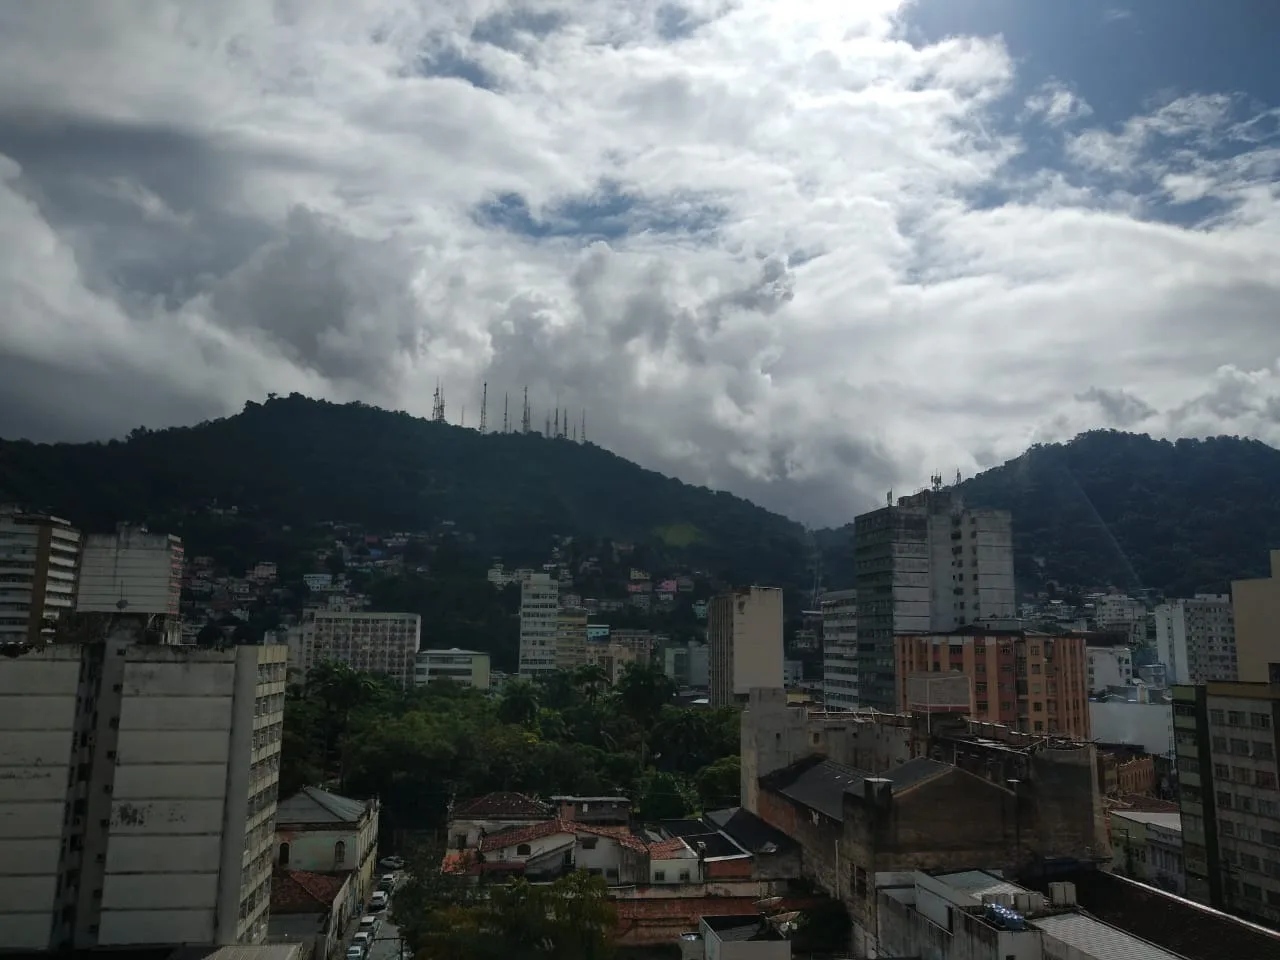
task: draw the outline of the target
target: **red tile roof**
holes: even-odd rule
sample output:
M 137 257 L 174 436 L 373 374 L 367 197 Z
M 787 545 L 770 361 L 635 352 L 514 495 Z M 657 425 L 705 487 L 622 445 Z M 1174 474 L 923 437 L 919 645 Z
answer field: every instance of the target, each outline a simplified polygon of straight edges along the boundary
M 350 877 L 351 873 L 331 874 L 276 868 L 273 872 L 271 887 L 271 913 L 321 913 L 330 910 L 335 899 Z
M 759 900 L 754 897 L 690 897 L 686 898 L 639 898 L 614 900 L 621 921 L 687 920 L 692 928 L 696 928 L 698 919 L 704 916 L 739 916 L 758 915 L 760 911 Z M 830 901 L 825 898 L 813 897 L 789 898 L 781 898 L 779 909 L 787 911 L 808 909 Z
M 691 852 L 687 844 L 679 837 L 648 844 L 649 858 L 657 860 L 675 859 Z
M 578 835 L 587 834 L 614 840 L 622 846 L 639 853 L 648 852 L 645 842 L 631 833 L 625 826 L 600 826 L 583 824 L 559 818 L 552 818 L 539 823 L 508 828 L 481 838 L 479 849 L 484 852 L 500 849 L 561 833 Z
M 510 792 L 496 792 L 460 802 L 452 811 L 452 818 L 485 819 L 483 818 L 539 819 L 549 816 L 552 810 L 548 805 L 522 794 Z

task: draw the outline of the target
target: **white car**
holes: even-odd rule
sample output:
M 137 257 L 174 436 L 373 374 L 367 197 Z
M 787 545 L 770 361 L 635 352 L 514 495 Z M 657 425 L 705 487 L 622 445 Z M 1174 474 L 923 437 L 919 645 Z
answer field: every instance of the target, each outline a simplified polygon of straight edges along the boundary
M 371 912 L 375 912 L 385 910 L 389 903 L 389 895 L 384 891 L 379 890 L 372 894 L 369 901 L 369 908 Z
M 368 933 L 375 937 L 381 922 L 378 917 L 371 915 L 365 915 L 359 922 L 359 931 Z
M 354 944 L 349 946 L 346 953 L 346 960 L 364 960 L 364 948 Z

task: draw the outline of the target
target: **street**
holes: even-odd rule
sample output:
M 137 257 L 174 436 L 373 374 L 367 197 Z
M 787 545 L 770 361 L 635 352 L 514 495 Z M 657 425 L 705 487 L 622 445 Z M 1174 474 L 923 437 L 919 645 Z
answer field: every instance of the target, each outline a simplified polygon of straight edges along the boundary
M 366 960 L 399 960 L 398 952 L 400 945 L 397 928 L 389 919 L 389 911 L 383 911 L 380 915 L 385 918 L 379 930 Z

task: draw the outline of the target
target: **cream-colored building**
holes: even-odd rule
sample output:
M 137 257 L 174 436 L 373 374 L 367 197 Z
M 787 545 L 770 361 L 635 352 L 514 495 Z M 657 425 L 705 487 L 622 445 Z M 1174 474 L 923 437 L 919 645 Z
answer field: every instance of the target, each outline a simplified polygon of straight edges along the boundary
M 532 574 L 521 582 L 519 674 L 522 678 L 533 678 L 556 670 L 556 645 L 559 626 L 560 599 L 558 583 L 548 573 Z
M 1232 586 L 1232 599 L 1235 623 L 1235 653 L 1239 680 L 1243 682 L 1280 682 L 1280 549 L 1270 552 L 1271 577 L 1233 581 Z
M 1200 683 L 1236 680 L 1238 666 L 1235 618 L 1231 597 L 1224 595 L 1200 594 L 1192 598 L 1175 599 L 1156 606 L 1154 614 L 1158 661 L 1165 665 L 1169 683 Z
M 585 665 L 586 659 L 588 612 L 580 607 L 565 607 L 560 610 L 557 619 L 557 629 L 555 649 L 555 663 L 557 669 L 573 671 Z
M 184 549 L 180 538 L 172 535 L 150 533 L 146 528 L 121 524 L 113 534 L 89 534 L 84 541 L 78 579 L 76 610 L 83 613 L 115 613 L 159 615 L 176 619 L 178 615 L 184 559 Z
M 421 630 L 421 615 L 406 613 L 379 613 L 315 610 L 306 612 L 298 639 L 289 641 L 293 659 L 290 665 L 306 676 L 314 666 L 329 661 L 340 663 L 357 670 L 387 676 L 407 688 L 413 681 Z
M 141 623 L 123 623 L 101 644 L 55 644 L 0 662 L 0 840 L 0 942 L 5 948 L 36 951 L 188 944 L 215 945 L 261 942 L 266 930 L 285 687 L 285 648 L 277 646 L 241 646 L 226 650 L 135 643 Z
M 593 642 L 587 644 L 585 652 L 585 664 L 601 667 L 611 685 L 616 685 L 622 677 L 628 666 L 634 664 L 646 667 L 651 661 L 644 646 L 611 640 L 605 643 Z
M 486 691 L 490 688 L 490 656 L 486 653 L 453 648 L 422 650 L 417 654 L 414 673 L 414 686 L 423 686 L 437 679 L 444 678 L 463 685 Z
M 0 508 L 0 645 L 11 643 L 34 643 L 52 638 L 56 621 L 73 610 L 81 534 L 65 520 L 50 516 Z
M 779 688 L 784 687 L 783 664 L 783 596 L 780 588 L 752 586 L 716 596 L 708 608 L 708 642 L 710 650 L 710 702 L 714 706 L 727 704 L 746 697 L 752 687 Z

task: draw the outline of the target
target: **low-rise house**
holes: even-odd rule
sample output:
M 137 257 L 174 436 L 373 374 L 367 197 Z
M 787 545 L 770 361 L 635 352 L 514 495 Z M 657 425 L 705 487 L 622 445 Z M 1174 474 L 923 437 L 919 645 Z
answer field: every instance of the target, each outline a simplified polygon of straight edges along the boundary
M 649 870 L 649 883 L 654 885 L 669 884 L 690 884 L 703 882 L 703 863 L 698 853 L 686 841 L 679 837 L 669 839 L 648 844 Z
M 575 870 L 585 870 L 591 874 L 601 876 L 611 885 L 644 883 L 648 878 L 648 851 L 644 842 L 630 833 L 628 828 L 579 824 L 557 818 L 530 825 L 513 827 L 482 837 L 478 846 L 477 869 L 468 871 L 475 873 L 497 870 L 519 873 L 531 880 L 551 880 Z
M 628 798 L 620 796 L 599 796 L 591 797 L 558 795 L 549 798 L 556 807 L 559 818 L 580 823 L 627 825 L 631 820 L 631 803 Z
M 510 792 L 495 792 L 459 802 L 450 812 L 448 832 L 450 849 L 460 850 L 479 846 L 481 836 L 513 827 L 540 823 L 554 816 L 551 805 L 522 794 Z
M 337 795 L 316 787 L 308 786 L 280 802 L 277 807 L 275 863 L 280 869 L 320 874 L 351 875 L 352 894 L 337 917 L 340 927 L 360 915 L 361 905 L 373 890 L 376 879 L 377 844 L 380 806 L 376 799 L 358 800 Z
M 792 954 L 790 941 L 763 915 L 746 916 L 728 915 L 724 916 L 703 916 L 699 922 L 698 938 L 689 952 L 682 951 L 682 957 L 691 960 L 790 960 Z
M 273 943 L 295 943 L 303 946 L 307 955 L 317 960 L 335 956 L 343 946 L 344 917 L 359 916 L 361 899 L 355 895 L 354 872 L 330 873 L 283 869 L 276 866 L 272 876 L 267 941 Z

